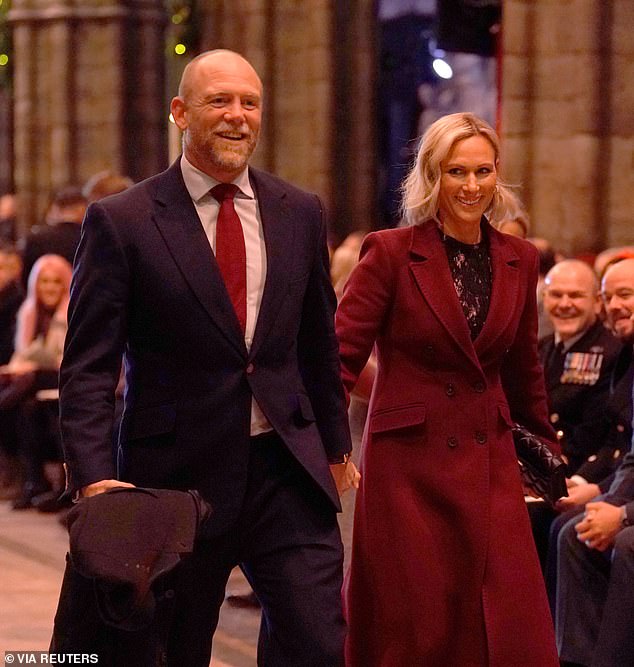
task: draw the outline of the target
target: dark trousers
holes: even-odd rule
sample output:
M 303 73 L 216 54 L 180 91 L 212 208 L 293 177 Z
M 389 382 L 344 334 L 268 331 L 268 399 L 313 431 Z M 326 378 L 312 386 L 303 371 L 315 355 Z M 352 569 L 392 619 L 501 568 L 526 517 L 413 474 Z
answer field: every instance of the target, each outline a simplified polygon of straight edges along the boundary
M 617 535 L 613 549 L 603 552 L 591 549 L 578 540 L 574 526 L 581 518 L 575 517 L 561 530 L 559 540 L 559 554 L 556 629 L 558 649 L 562 660 L 593 667 L 624 667 L 632 665 L 634 658 L 634 541 L 634 528 L 623 529 Z
M 51 649 L 60 652 L 96 652 L 100 654 L 100 665 L 145 666 L 165 664 L 176 667 L 208 667 L 214 634 L 228 578 L 233 567 L 239 563 L 261 603 L 262 615 L 258 649 L 258 664 L 268 667 L 333 667 L 342 665 L 345 628 L 341 606 L 343 551 L 335 511 L 328 499 L 290 454 L 276 435 L 251 439 L 248 488 L 239 520 L 228 533 L 198 543 L 195 552 L 156 585 L 157 611 L 152 626 L 136 632 L 124 631 L 105 625 L 98 616 L 92 582 L 82 578 L 69 565 L 62 586 Z

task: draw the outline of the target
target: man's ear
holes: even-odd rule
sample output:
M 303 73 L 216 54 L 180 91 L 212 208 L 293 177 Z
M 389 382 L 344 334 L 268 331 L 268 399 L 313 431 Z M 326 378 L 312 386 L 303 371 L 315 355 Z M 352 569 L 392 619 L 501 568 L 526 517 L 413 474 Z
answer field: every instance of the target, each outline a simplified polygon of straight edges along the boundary
M 171 100 L 170 107 L 170 111 L 175 123 L 180 130 L 183 131 L 187 129 L 188 124 L 186 116 L 186 104 L 183 98 L 178 95 Z

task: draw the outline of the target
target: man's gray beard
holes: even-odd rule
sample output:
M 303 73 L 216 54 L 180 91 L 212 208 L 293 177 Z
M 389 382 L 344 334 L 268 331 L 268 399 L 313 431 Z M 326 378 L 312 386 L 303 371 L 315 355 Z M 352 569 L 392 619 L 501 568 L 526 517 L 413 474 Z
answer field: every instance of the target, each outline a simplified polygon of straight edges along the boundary
M 187 131 L 183 133 L 182 142 L 183 152 L 189 146 L 193 153 L 201 156 L 205 155 L 216 167 L 224 171 L 235 171 L 243 169 L 247 164 L 257 145 L 258 137 L 257 135 L 252 144 L 248 145 L 246 152 L 238 151 L 234 151 L 229 144 L 224 151 L 213 150 L 213 138 L 208 141 L 192 141 L 191 135 Z
M 219 153 L 212 150 L 210 153 L 210 157 L 213 164 L 219 168 L 226 171 L 235 171 L 244 168 L 253 152 L 253 150 L 250 150 L 245 153 L 239 152 L 234 152 L 230 150 Z

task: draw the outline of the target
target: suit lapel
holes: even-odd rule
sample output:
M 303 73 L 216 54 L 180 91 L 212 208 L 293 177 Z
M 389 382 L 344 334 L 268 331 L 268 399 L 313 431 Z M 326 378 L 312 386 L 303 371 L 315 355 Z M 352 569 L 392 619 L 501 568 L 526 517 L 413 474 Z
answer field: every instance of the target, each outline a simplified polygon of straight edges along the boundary
M 228 295 L 217 264 L 194 205 L 182 179 L 179 159 L 172 166 L 155 180 L 154 201 L 155 199 L 154 220 L 168 248 L 186 281 L 217 327 L 243 356 L 246 356 L 244 338 L 236 315 Z
M 481 332 L 474 342 L 475 348 L 478 355 L 491 346 L 510 323 L 511 318 L 515 316 L 515 305 L 518 299 L 519 281 L 519 258 L 509 242 L 505 240 L 504 235 L 486 224 L 490 243 L 490 250 L 492 265 L 492 290 L 488 314 Z
M 437 318 L 465 356 L 475 365 L 480 367 L 470 336 L 468 325 L 453 285 L 453 280 L 447 259 L 446 252 L 434 221 L 429 221 L 419 226 L 412 227 L 410 252 L 411 260 L 409 265 L 417 287 Z
M 286 200 L 286 192 L 279 184 L 262 172 L 250 168 L 250 179 L 257 197 L 260 216 L 262 223 L 265 242 L 267 267 L 265 285 L 251 348 L 250 357 L 254 356 L 267 336 L 288 293 L 288 284 L 294 251 L 295 233 L 295 222 L 290 213 Z

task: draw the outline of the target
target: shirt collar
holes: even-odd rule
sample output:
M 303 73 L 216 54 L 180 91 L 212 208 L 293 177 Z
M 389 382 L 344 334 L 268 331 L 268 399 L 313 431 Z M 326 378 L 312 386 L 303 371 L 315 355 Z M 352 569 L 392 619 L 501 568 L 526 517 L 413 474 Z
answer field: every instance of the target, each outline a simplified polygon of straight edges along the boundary
M 183 153 L 180 164 L 182 173 L 186 188 L 190 196 L 195 203 L 199 203 L 209 192 L 212 188 L 220 183 L 220 182 L 192 165 Z M 239 191 L 236 197 L 245 197 L 251 199 L 255 198 L 254 192 L 250 182 L 248 171 L 248 166 L 231 182 L 239 187 Z
M 589 329 L 588 329 L 564 341 L 562 341 L 561 336 L 555 331 L 554 338 L 556 345 L 563 342 L 563 348 L 566 352 L 582 338 L 586 334 Z

